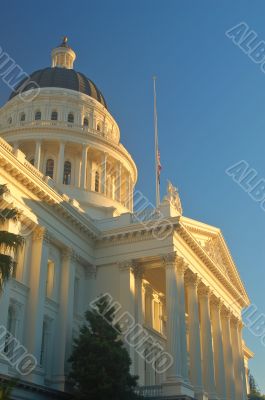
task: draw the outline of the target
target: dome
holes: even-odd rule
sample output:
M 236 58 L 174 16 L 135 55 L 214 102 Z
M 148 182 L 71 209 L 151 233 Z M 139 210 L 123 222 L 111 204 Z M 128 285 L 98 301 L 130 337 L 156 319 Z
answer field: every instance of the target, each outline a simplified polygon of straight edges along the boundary
M 102 94 L 94 83 L 83 74 L 72 69 L 63 68 L 57 67 L 49 67 L 34 72 L 30 75 L 30 79 L 26 78 L 19 83 L 15 90 L 10 94 L 9 100 L 15 97 L 18 93 L 25 92 L 31 89 L 32 82 L 35 82 L 34 88 L 36 88 L 36 84 L 41 88 L 57 88 L 70 89 L 78 92 L 83 93 L 95 99 L 99 102 L 106 108 L 107 108 L 106 102 Z M 29 83 L 23 87 L 23 85 L 27 79 Z

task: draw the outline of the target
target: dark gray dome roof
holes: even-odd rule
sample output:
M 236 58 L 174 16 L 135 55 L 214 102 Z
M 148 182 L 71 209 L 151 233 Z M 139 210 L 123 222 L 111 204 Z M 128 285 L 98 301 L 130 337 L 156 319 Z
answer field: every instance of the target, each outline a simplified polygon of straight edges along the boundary
M 86 95 L 90 96 L 98 101 L 106 108 L 107 108 L 106 102 L 102 94 L 93 82 L 89 79 L 83 74 L 72 69 L 61 68 L 55 67 L 49 67 L 34 72 L 30 75 L 30 79 L 26 78 L 21 81 L 16 88 L 10 95 L 9 100 L 16 96 L 20 92 L 25 92 L 32 88 L 32 81 L 36 83 L 40 88 L 52 88 L 50 87 L 69 89 L 86 94 Z M 23 86 L 26 80 L 30 83 L 24 87 Z M 20 91 L 20 87 L 22 90 Z

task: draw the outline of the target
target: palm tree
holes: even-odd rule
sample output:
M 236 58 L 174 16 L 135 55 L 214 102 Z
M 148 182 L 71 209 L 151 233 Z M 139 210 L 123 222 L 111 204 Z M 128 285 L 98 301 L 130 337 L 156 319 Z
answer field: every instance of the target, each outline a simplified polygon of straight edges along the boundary
M 7 208 L 3 199 L 4 194 L 9 192 L 7 186 L 2 184 L 0 187 L 0 293 L 2 292 L 5 282 L 9 279 L 16 264 L 12 255 L 16 252 L 19 247 L 23 245 L 25 239 L 20 235 L 15 234 L 4 230 L 4 226 L 6 222 L 10 220 L 17 221 L 20 215 L 19 211 L 15 208 Z

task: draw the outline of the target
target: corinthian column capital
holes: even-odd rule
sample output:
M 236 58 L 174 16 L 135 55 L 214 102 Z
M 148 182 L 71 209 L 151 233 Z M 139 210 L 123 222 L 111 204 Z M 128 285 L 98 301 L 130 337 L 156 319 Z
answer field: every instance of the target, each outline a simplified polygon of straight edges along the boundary
M 134 275 L 136 279 L 142 279 L 144 274 L 144 267 L 140 264 L 134 260 L 132 260 L 132 270 Z
M 223 304 L 221 306 L 221 316 L 225 319 L 226 319 L 230 320 L 232 317 L 232 313 L 230 309 L 228 308 Z
M 216 308 L 220 311 L 221 309 L 223 304 L 221 299 L 218 297 L 216 297 L 212 292 L 210 299 L 211 306 Z
M 194 273 L 190 270 L 188 270 L 185 274 L 185 282 L 188 286 L 192 286 L 196 288 L 197 288 L 200 282 L 201 282 L 201 278 L 199 277 L 197 273 Z
M 163 256 L 163 260 L 166 266 L 170 266 L 171 265 L 175 266 L 179 257 L 176 251 L 174 251 L 167 254 L 168 255 Z
M 198 287 L 198 295 L 201 297 L 205 297 L 210 298 L 212 292 L 209 286 L 203 285 L 205 284 L 200 284 Z
M 44 241 L 49 242 L 49 236 L 47 231 L 46 228 L 37 226 L 33 232 L 32 240 L 35 241 Z

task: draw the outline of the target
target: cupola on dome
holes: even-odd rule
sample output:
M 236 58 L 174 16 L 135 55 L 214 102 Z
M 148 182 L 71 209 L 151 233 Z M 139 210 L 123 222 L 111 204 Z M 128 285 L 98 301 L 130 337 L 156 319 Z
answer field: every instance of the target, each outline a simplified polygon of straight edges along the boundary
M 52 67 L 49 67 L 35 71 L 30 74 L 30 79 L 28 78 L 23 79 L 17 86 L 15 90 L 10 94 L 9 101 L 19 93 L 25 92 L 32 89 L 32 81 L 41 88 L 60 88 L 73 90 L 87 95 L 93 98 L 102 104 L 107 109 L 107 104 L 101 92 L 93 82 L 83 74 L 74 70 L 73 66 L 76 56 L 74 52 L 68 44 L 68 39 L 64 37 L 63 41 L 59 46 L 52 50 Z M 28 84 L 24 85 L 27 80 Z

